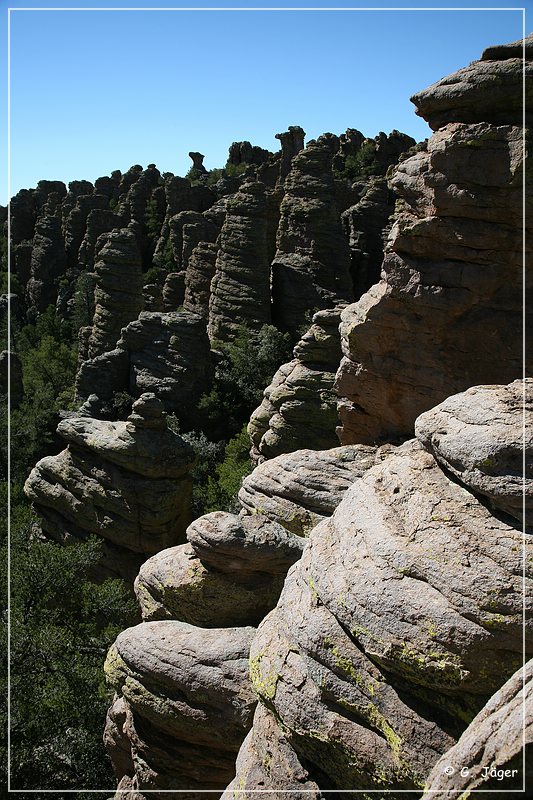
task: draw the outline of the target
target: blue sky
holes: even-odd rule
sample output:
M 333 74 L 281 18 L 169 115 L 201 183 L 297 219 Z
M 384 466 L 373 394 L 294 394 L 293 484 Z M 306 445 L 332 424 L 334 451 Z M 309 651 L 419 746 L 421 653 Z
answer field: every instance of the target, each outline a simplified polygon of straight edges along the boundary
M 401 3 L 368 0 L 364 5 L 378 7 L 373 11 L 65 11 L 11 11 L 11 193 L 34 186 L 39 179 L 94 179 L 115 169 L 126 170 L 133 164 L 155 163 L 162 170 L 184 175 L 190 165 L 188 150 L 201 150 L 208 168 L 224 165 L 231 141 L 245 139 L 272 150 L 279 149 L 274 134 L 292 124 L 302 125 L 310 139 L 327 130 L 338 134 L 353 126 L 368 136 L 398 128 L 419 140 L 431 134 L 427 125 L 415 115 L 409 96 L 478 57 L 485 46 L 522 37 L 522 13 L 515 10 L 524 4 L 507 0 L 433 3 L 409 2 L 409 6 L 467 6 L 476 10 L 390 11 L 383 8 Z M 145 3 L 2 0 L 2 35 L 7 38 L 7 7 L 53 5 L 57 7 L 151 5 Z M 7 203 L 7 170 L 2 171 L 0 203 Z M 363 6 L 363 2 L 341 2 L 340 6 Z M 157 5 L 176 6 L 176 2 L 157 1 Z M 6 108 L 4 81 L 0 101 Z M 491 6 L 505 10 L 478 10 Z

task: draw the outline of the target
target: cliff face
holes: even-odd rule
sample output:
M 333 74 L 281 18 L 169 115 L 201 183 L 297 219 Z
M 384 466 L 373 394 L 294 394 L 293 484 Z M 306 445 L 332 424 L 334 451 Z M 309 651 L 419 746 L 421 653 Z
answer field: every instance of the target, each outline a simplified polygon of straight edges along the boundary
M 345 443 L 409 436 L 416 416 L 452 394 L 479 383 L 506 383 L 522 375 L 522 182 L 525 157 L 522 132 L 512 105 L 521 85 L 522 63 L 512 49 L 485 53 L 482 60 L 438 83 L 412 98 L 419 112 L 436 130 L 425 149 L 399 164 L 390 183 L 400 198 L 400 206 L 387 244 L 380 282 L 342 313 L 341 335 L 344 356 L 335 383 L 340 397 L 341 440 Z M 530 249 L 529 221 L 526 213 L 526 259 Z M 526 191 L 526 207 L 531 209 L 531 190 Z M 527 58 L 533 58 L 531 42 L 527 46 Z

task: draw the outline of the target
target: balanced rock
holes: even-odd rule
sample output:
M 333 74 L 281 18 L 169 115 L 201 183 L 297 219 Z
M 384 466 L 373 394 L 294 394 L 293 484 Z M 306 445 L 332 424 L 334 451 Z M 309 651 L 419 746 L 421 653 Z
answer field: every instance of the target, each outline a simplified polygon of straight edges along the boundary
M 275 374 L 270 385 L 266 388 L 261 405 L 251 415 L 248 431 L 254 447 L 252 456 L 259 461 L 306 447 L 319 450 L 335 446 L 338 442 L 335 431 L 337 423 L 337 396 L 333 388 L 337 369 L 341 357 L 339 327 L 341 309 L 320 311 L 314 314 L 312 325 L 294 348 L 292 361 L 282 365 Z
M 141 259 L 134 232 L 127 227 L 105 235 L 104 243 L 99 252 L 95 270 L 97 277 L 95 296 L 96 307 L 88 350 L 89 357 L 93 358 L 114 348 L 120 336 L 122 328 L 137 317 L 143 306 Z
M 304 148 L 305 132 L 300 126 L 289 126 L 288 130 L 276 134 L 275 138 L 279 140 L 281 145 L 281 153 L 280 178 L 284 179 L 290 171 L 293 158 Z
M 402 202 L 386 247 L 381 280 L 342 314 L 341 336 L 344 356 L 335 383 L 340 396 L 341 442 L 363 442 L 411 436 L 415 418 L 453 394 L 479 384 L 506 384 L 522 375 L 522 210 L 523 132 L 506 101 L 497 125 L 487 112 L 487 121 L 449 122 L 430 138 L 426 148 L 397 165 L 391 184 Z M 481 114 L 484 85 L 473 64 L 464 106 Z M 462 119 L 456 108 L 465 84 L 450 77 L 441 84 L 455 87 L 447 102 L 451 119 Z M 516 91 L 521 91 L 521 72 L 515 72 Z M 531 188 L 526 190 L 526 207 L 533 205 Z M 424 97 L 440 96 L 432 86 Z M 530 237 L 527 228 L 525 242 L 528 255 Z M 528 359 L 525 373 L 532 370 Z M 526 315 L 532 303 L 526 302 Z
M 135 582 L 135 590 L 143 618 L 147 620 L 173 618 L 204 627 L 212 627 L 257 624 L 277 602 L 287 570 L 301 556 L 304 541 L 262 515 L 238 516 L 224 512 L 213 512 L 194 521 L 187 530 L 188 544 L 165 550 L 145 562 Z
M 95 392 L 103 402 L 110 402 L 116 392 L 126 392 L 135 398 L 146 392 L 153 392 L 163 404 L 165 411 L 178 414 L 180 418 L 193 412 L 196 401 L 211 385 L 213 370 L 205 322 L 199 316 L 186 312 L 150 312 L 144 311 L 138 318 L 122 329 L 122 335 L 115 348 L 82 363 L 78 372 L 76 384 L 76 398 L 82 402 Z
M 423 91 L 417 93 L 411 98 L 417 108 L 416 113 L 427 121 L 434 131 L 452 122 L 474 123 L 489 122 L 495 125 L 506 125 L 521 126 L 525 104 L 527 125 L 531 125 L 531 103 L 533 96 L 533 34 L 521 41 L 488 48 L 483 52 L 480 60 L 439 81 Z M 522 85 L 523 74 L 525 79 L 525 98 L 523 98 Z
M 523 523 L 523 504 L 525 500 L 525 523 L 529 528 L 533 523 L 533 429 L 532 425 L 533 379 L 518 380 L 506 386 L 475 386 L 463 393 L 449 397 L 443 403 L 420 416 L 416 422 L 415 433 L 426 449 L 430 451 L 442 467 L 455 477 L 471 491 L 486 498 L 492 509 L 502 511 Z M 522 469 L 525 462 L 525 475 Z
M 439 760 L 432 770 L 427 780 L 424 800 L 434 797 L 438 793 L 467 797 L 475 790 L 475 797 L 484 800 L 505 800 L 513 790 L 520 794 L 525 780 L 526 793 L 533 779 L 533 663 L 531 659 L 509 679 L 473 720 L 454 747 Z
M 26 494 L 36 507 L 44 534 L 50 538 L 66 544 L 78 539 L 85 539 L 92 534 L 106 540 L 100 575 L 113 574 L 132 580 L 142 561 L 148 556 L 185 538 L 185 530 L 190 521 L 192 485 L 190 474 L 194 461 L 194 454 L 189 444 L 168 429 L 161 404 L 152 394 L 145 394 L 134 403 L 132 413 L 126 422 L 108 422 L 85 417 L 73 417 L 62 420 L 57 428 L 58 435 L 67 442 L 67 448 L 58 455 L 44 458 L 33 469 L 25 485 Z
M 264 184 L 251 179 L 244 182 L 239 191 L 228 199 L 226 217 L 219 239 L 219 249 L 216 260 L 215 273 L 211 286 L 208 332 L 211 341 L 225 341 L 234 338 L 241 324 L 253 330 L 271 322 L 270 293 L 270 266 L 267 243 L 267 199 Z
M 338 137 L 325 133 L 316 141 L 312 141 L 293 158 L 291 169 L 284 182 L 285 195 L 281 203 L 281 215 L 277 237 L 277 251 L 272 264 L 273 321 L 283 329 L 294 331 L 304 322 L 307 310 L 329 308 L 353 299 L 349 271 L 349 250 L 335 205 L 335 188 L 332 170 L 332 159 L 338 147 Z
M 118 786 L 142 793 L 143 789 L 159 790 L 165 798 L 165 790 L 180 790 L 184 800 L 195 800 L 200 790 L 221 791 L 233 776 L 235 756 L 251 724 L 256 699 L 248 680 L 248 654 L 254 628 L 221 628 L 209 630 L 195 628 L 182 622 L 168 620 L 144 623 L 121 633 L 109 652 L 105 665 L 106 679 L 118 695 L 110 713 L 105 739 L 116 773 L 124 775 Z M 125 737 L 129 740 L 130 758 L 125 750 Z
M 192 161 L 193 161 L 193 165 L 192 169 L 198 173 L 205 174 L 208 172 L 203 164 L 205 156 L 199 152 L 192 152 L 192 151 L 188 154 Z

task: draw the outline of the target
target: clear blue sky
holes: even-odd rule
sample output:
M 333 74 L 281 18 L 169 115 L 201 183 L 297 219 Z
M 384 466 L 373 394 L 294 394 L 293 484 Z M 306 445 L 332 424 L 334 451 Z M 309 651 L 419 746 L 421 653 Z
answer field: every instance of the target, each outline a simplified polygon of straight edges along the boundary
M 278 149 L 275 133 L 297 123 L 306 130 L 308 140 L 327 130 L 338 134 L 351 126 L 370 136 L 397 128 L 419 140 L 429 135 L 429 127 L 415 115 L 409 96 L 480 56 L 484 47 L 522 37 L 522 13 L 513 9 L 524 4 L 507 0 L 471 0 L 467 2 L 409 2 L 410 6 L 497 6 L 506 10 L 390 11 L 383 7 L 407 5 L 401 2 L 339 2 L 344 6 L 378 6 L 376 11 L 66 11 L 11 11 L 11 193 L 35 186 L 39 179 L 94 179 L 115 169 L 126 170 L 133 164 L 157 163 L 158 169 L 184 175 L 190 165 L 188 150 L 203 151 L 207 168 L 224 165 L 230 142 L 245 139 L 272 150 Z M 66 2 L 54 0 L 2 0 L 2 35 L 7 39 L 7 6 L 101 6 L 151 5 L 146 2 Z M 1 204 L 7 202 L 6 170 L 2 168 Z M 0 100 L 6 108 L 4 80 Z M 174 6 L 178 4 L 157 0 L 157 5 Z

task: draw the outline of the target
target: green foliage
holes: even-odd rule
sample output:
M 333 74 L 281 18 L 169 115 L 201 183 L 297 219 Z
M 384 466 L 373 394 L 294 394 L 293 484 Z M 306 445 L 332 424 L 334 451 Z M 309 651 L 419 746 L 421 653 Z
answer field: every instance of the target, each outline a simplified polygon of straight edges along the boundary
M 214 439 L 221 438 L 227 439 L 236 434 L 260 402 L 264 391 L 278 367 L 288 359 L 291 351 L 291 342 L 289 334 L 282 333 L 273 326 L 265 325 L 257 332 L 250 332 L 246 327 L 242 326 L 233 342 L 219 345 L 220 359 L 216 369 L 214 384 L 210 393 L 202 397 L 199 404 L 200 417 L 203 429 Z
M 106 710 L 111 698 L 104 682 L 102 666 L 107 650 L 121 629 L 134 621 L 134 605 L 122 583 L 111 579 L 97 586 L 87 580 L 87 573 L 99 560 L 101 545 L 96 539 L 64 548 L 34 537 L 30 508 L 21 500 L 19 488 L 12 511 L 11 542 L 11 719 L 12 788 L 23 789 L 112 787 L 113 779 L 101 740 Z M 7 547 L 5 542 L 2 549 L 3 562 L 7 561 Z
M 165 270 L 157 266 L 152 266 L 144 273 L 143 278 L 144 285 L 148 284 L 159 283 L 164 279 L 165 274 Z
M 144 221 L 147 234 L 150 239 L 155 243 L 159 236 L 163 222 L 164 216 L 155 199 L 154 198 L 150 198 L 147 203 Z
M 192 431 L 182 434 L 182 437 L 191 444 L 197 457 L 196 465 L 192 474 L 193 482 L 193 494 L 192 503 L 193 517 L 197 518 L 205 513 L 210 502 L 209 495 L 209 486 L 224 454 L 224 442 L 211 442 L 203 432 Z M 179 432 L 175 415 L 169 415 L 169 425 L 175 432 Z
M 15 338 L 14 348 L 21 360 L 23 373 L 24 397 L 20 407 L 11 412 L 12 475 L 15 480 L 23 481 L 27 475 L 28 470 L 39 458 L 48 453 L 59 420 L 58 413 L 61 408 L 68 408 L 72 402 L 77 359 L 76 350 L 71 341 L 71 327 L 56 316 L 53 306 L 40 316 L 35 325 L 26 325 Z
M 237 177 L 244 173 L 249 164 L 243 162 L 237 166 L 230 163 L 227 163 L 224 168 L 215 168 L 209 171 L 206 177 L 206 182 L 208 186 L 212 186 L 224 177 Z
M 347 156 L 345 162 L 343 171 L 338 173 L 337 176 L 343 178 L 347 178 L 352 181 L 358 179 L 368 177 L 379 173 L 379 168 L 375 153 L 376 146 L 374 141 L 370 140 L 361 145 L 360 149 L 355 154 Z
M 116 420 L 123 420 L 127 418 L 131 412 L 134 399 L 134 397 L 125 391 L 121 391 L 113 393 L 111 404 L 111 412 Z
M 80 328 L 92 325 L 95 308 L 94 293 L 96 281 L 92 273 L 83 272 L 77 279 L 73 299 L 73 303 L 71 319 L 71 324 L 73 336 L 77 336 Z
M 205 513 L 218 510 L 237 512 L 239 508 L 237 494 L 242 484 L 243 478 L 251 472 L 253 467 L 249 454 L 251 443 L 245 424 L 241 431 L 229 441 L 224 451 L 224 460 L 216 467 L 215 476 L 210 477 L 208 481 L 205 503 Z

